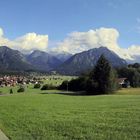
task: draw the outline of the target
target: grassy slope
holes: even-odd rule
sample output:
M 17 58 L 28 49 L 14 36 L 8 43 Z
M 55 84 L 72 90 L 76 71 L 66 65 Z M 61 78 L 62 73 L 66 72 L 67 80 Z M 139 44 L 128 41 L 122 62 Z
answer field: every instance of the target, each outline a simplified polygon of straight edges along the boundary
M 0 128 L 13 140 L 66 140 L 72 139 L 81 140 L 85 139 L 90 140 L 125 140 L 140 139 L 140 91 L 138 95 L 119 95 L 97 96 L 71 96 L 52 94 L 23 94 L 8 96 L 0 96 Z M 124 91 L 119 91 L 118 95 L 119 94 L 124 94 Z

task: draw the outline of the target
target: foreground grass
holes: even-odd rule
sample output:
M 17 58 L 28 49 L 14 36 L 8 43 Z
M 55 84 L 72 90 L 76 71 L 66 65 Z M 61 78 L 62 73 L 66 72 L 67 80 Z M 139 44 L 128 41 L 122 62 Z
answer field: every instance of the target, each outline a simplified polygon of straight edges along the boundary
M 136 140 L 140 139 L 140 95 L 119 95 L 97 96 L 70 96 L 54 94 L 17 94 L 19 95 L 5 96 L 0 96 L 0 128 L 8 135 L 11 140 L 75 140 L 123 140 Z

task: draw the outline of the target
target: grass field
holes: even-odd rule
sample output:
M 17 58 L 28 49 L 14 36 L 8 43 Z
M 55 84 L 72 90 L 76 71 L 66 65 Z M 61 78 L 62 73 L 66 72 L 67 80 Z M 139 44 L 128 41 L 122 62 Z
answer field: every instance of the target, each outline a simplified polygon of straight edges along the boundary
M 47 79 L 42 81 L 45 83 L 50 84 L 56 86 L 60 85 L 63 81 L 68 80 L 68 81 L 72 79 L 76 78 L 76 76 L 68 76 L 57 75 L 53 75 L 45 77 Z
M 98 96 L 72 96 L 57 94 L 16 94 L 8 96 L 0 96 L 0 127 L 6 134 L 11 140 L 139 140 L 140 138 L 140 89 L 127 89 L 119 91 L 116 95 Z

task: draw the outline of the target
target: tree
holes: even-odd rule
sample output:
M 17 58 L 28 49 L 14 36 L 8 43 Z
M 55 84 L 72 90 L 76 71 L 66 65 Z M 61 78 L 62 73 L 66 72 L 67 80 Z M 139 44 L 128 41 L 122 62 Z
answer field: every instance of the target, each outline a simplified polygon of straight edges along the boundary
M 58 86 L 59 91 L 60 90 L 67 90 L 67 86 L 70 84 L 68 82 L 70 81 L 65 80 L 65 82 L 64 80 L 60 86 Z
M 135 68 L 128 66 L 130 67 L 124 68 L 122 68 L 117 70 L 118 72 L 119 77 L 124 77 L 128 79 L 129 82 L 130 80 L 130 86 L 135 87 L 140 87 L 140 73 L 139 68 Z
M 93 75 L 92 73 L 90 78 L 92 81 L 93 89 L 91 90 L 98 92 L 100 94 L 105 94 L 110 93 L 116 90 L 116 84 L 117 86 L 116 79 L 116 75 L 109 62 L 104 56 L 105 55 L 101 55 L 93 71 Z
M 13 91 L 11 87 L 10 92 L 10 94 L 13 94 Z
M 64 81 L 58 88 L 62 90 L 66 90 L 67 88 L 67 83 L 68 85 L 68 89 L 71 91 L 86 91 L 86 94 L 94 95 L 97 94 L 105 94 L 110 93 L 116 90 L 118 86 L 117 81 L 117 75 L 115 71 L 112 67 L 107 59 L 102 55 L 101 56 L 98 61 L 94 69 L 89 73 L 85 75 L 81 76 L 78 78 L 72 80 L 68 82 L 69 81 Z
M 139 73 L 135 70 L 133 73 L 132 82 L 133 80 L 133 87 L 140 87 L 140 73 Z

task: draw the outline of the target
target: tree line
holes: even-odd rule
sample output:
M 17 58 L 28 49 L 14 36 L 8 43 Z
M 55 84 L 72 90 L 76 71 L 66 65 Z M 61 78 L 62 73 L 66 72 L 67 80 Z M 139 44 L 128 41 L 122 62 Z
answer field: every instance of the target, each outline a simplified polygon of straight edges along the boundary
M 68 82 L 69 81 L 65 81 L 60 85 L 59 89 L 63 90 L 67 90 L 66 89 L 68 85 L 69 90 L 74 91 L 85 91 L 87 95 L 88 94 L 108 94 L 114 92 L 118 88 L 116 79 L 117 75 L 115 70 L 113 68 L 109 62 L 104 56 L 105 55 L 101 55 L 101 56 L 98 61 L 96 65 L 92 71 L 84 75 L 83 75 L 76 79 L 74 79 Z
M 140 64 L 139 63 L 135 63 L 133 64 L 129 64 L 127 67 L 121 68 L 116 69 L 118 76 L 119 77 L 125 77 L 129 80 L 131 88 L 132 87 L 140 87 Z
M 93 70 L 83 75 L 76 79 L 74 79 L 70 81 L 64 81 L 59 87 L 59 89 L 63 90 L 78 91 L 85 91 L 86 94 L 109 94 L 114 92 L 120 88 L 120 86 L 117 81 L 118 78 L 128 78 L 126 79 L 130 82 L 130 86 L 133 87 L 140 87 L 140 64 L 137 63 L 128 65 L 127 67 L 117 68 L 113 68 L 109 62 L 105 57 L 104 55 L 101 55 L 96 65 L 93 69 Z

